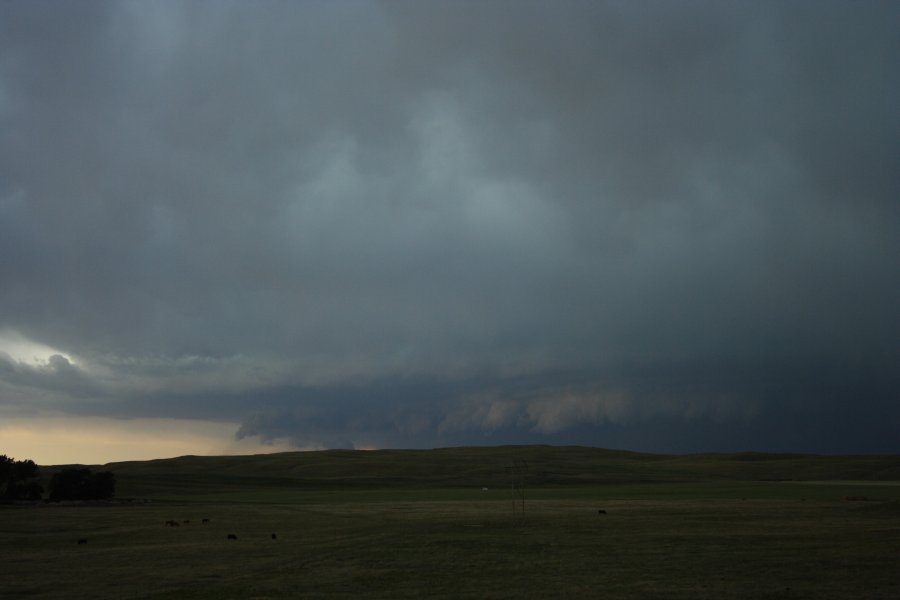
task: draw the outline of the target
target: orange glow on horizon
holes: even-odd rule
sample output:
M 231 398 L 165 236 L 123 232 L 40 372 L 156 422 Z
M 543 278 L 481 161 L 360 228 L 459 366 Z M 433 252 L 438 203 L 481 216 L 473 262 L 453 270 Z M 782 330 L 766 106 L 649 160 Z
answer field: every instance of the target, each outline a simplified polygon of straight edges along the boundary
M 40 465 L 79 464 L 91 465 L 133 460 L 147 460 L 188 455 L 224 455 L 268 453 L 299 450 L 285 443 L 265 444 L 254 438 L 236 440 L 234 435 L 240 425 L 234 423 L 209 421 L 166 419 L 142 419 L 120 420 L 104 418 L 86 418 L 37 417 L 33 418 L 4 419 L 0 424 L 0 453 L 21 460 L 30 459 Z

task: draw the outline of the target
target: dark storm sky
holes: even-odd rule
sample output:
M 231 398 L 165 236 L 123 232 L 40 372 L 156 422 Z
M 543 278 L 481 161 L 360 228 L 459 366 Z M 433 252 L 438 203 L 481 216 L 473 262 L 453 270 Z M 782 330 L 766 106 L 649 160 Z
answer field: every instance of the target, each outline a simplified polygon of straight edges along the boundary
M 607 2 L 448 1 L 218 2 L 3 2 L 0 9 L 0 339 L 26 339 L 59 352 L 47 360 L 29 361 L 0 346 L 0 414 L 222 419 L 239 425 L 238 435 L 329 447 L 425 447 L 463 444 L 568 443 L 675 452 L 737 449 L 900 453 L 900 3 L 887 1 Z

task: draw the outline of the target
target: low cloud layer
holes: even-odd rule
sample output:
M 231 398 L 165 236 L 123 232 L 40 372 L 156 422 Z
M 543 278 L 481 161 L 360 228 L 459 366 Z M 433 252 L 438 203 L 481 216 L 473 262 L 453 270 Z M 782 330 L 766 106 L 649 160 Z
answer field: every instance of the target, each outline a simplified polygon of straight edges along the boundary
M 900 421 L 899 339 L 900 97 L 898 7 L 889 3 L 554 2 L 424 3 L 419 2 L 79 4 L 19 1 L 0 6 L 0 416 L 48 413 L 88 417 L 209 419 L 236 423 L 239 437 L 289 441 L 299 447 L 435 446 L 475 443 L 580 443 L 652 450 L 769 449 L 900 452 L 895 433 Z M 16 355 L 23 341 L 44 348 L 39 358 Z

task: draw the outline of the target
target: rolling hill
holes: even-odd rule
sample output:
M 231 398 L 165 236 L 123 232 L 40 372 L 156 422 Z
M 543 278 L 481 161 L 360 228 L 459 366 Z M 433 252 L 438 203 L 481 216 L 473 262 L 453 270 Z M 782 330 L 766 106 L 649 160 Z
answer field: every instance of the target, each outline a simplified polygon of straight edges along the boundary
M 846 480 L 871 481 L 900 480 L 900 456 L 834 456 L 756 453 L 664 455 L 585 447 L 534 446 L 466 447 L 423 450 L 335 450 L 279 453 L 243 456 L 189 456 L 167 459 L 110 463 L 96 468 L 113 471 L 118 481 L 118 496 L 177 495 L 229 490 L 275 488 L 282 490 L 409 488 L 443 488 L 508 485 L 510 466 L 516 463 L 526 474 L 529 487 L 585 486 L 632 483 L 715 481 L 813 481 Z M 62 467 L 42 467 L 45 478 Z

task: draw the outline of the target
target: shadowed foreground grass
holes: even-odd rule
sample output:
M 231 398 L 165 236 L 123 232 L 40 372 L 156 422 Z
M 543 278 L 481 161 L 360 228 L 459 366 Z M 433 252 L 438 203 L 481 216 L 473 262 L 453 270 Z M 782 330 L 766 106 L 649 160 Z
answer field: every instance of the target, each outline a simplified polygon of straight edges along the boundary
M 513 524 L 509 490 L 472 488 L 430 489 L 279 490 L 273 487 L 230 492 L 216 501 L 214 490 L 176 500 L 131 505 L 0 507 L 0 563 L 5 567 L 1 598 L 211 598 L 516 598 L 793 599 L 900 598 L 900 487 L 887 482 L 794 484 L 790 483 L 717 481 L 529 489 L 524 524 Z M 868 497 L 869 501 L 847 501 L 848 496 Z M 180 521 L 180 527 L 163 526 L 170 519 Z

